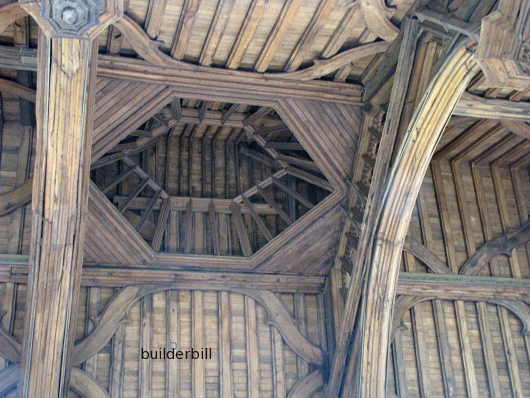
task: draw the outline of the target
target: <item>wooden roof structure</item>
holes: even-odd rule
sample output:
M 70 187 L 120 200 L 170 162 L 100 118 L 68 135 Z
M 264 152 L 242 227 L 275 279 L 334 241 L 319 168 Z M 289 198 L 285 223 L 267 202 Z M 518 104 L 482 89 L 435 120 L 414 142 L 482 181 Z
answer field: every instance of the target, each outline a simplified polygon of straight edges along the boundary
M 0 397 L 171 398 L 385 398 L 526 397 L 530 393 L 530 3 L 525 0 L 141 0 L 0 0 L 0 389 Z M 192 359 L 191 349 L 213 353 L 210 359 Z M 184 358 L 167 358 L 170 349 L 180 349 Z

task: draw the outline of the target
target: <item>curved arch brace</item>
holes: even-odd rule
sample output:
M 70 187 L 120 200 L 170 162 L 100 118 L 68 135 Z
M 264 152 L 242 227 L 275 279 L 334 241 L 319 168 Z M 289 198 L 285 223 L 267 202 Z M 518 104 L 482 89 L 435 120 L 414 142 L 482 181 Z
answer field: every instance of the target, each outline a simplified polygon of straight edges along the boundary
M 318 370 L 316 370 L 306 376 L 295 384 L 289 393 L 287 398 L 302 398 L 311 397 L 316 392 L 323 386 L 323 380 L 321 372 Z
M 15 337 L 6 332 L 2 326 L 0 326 L 0 357 L 4 357 L 3 358 L 13 362 L 20 362 L 22 354 L 22 348 L 20 342 L 16 341 Z M 3 317 L 5 314 L 0 317 L 0 323 Z
M 7 28 L 7 27 L 13 23 L 18 19 L 23 17 L 28 14 L 19 6 L 18 2 L 13 2 L 15 3 L 10 3 L 0 7 L 0 16 L 1 14 L 0 23 L 0 33 L 4 32 Z
M 138 54 L 147 61 L 155 65 L 171 67 L 187 70 L 202 71 L 214 71 L 221 74 L 228 74 L 232 76 L 251 77 L 261 77 L 282 79 L 309 80 L 315 79 L 330 73 L 358 59 L 386 51 L 390 43 L 385 42 L 369 43 L 340 53 L 331 58 L 323 60 L 316 60 L 312 66 L 301 70 L 292 72 L 262 73 L 229 70 L 224 68 L 217 68 L 192 64 L 174 59 L 163 52 L 159 49 L 160 43 L 151 39 L 141 27 L 133 20 L 125 15 L 113 25 L 127 38 L 129 43 Z
M 399 296 L 395 301 L 394 307 L 393 316 L 392 326 L 390 334 L 390 341 L 393 340 L 398 329 L 399 329 L 404 316 L 409 310 L 418 304 L 435 299 L 434 297 L 428 297 L 406 296 Z
M 16 387 L 17 384 L 20 377 L 20 369 L 17 365 L 13 365 L 1 370 L 0 371 L 0 396 L 6 393 L 12 389 Z
M 241 289 L 233 291 L 253 298 L 263 306 L 267 312 L 270 318 L 270 323 L 277 328 L 289 347 L 302 358 L 310 363 L 319 364 L 323 364 L 323 353 L 321 349 L 312 343 L 300 332 L 293 319 L 281 301 L 271 292 L 261 290 L 247 290 Z
M 28 180 L 27 182 L 12 191 L 8 192 L 4 194 L 0 195 L 0 217 L 7 215 L 19 208 L 22 207 L 31 202 L 32 192 L 32 180 Z
M 370 265 L 363 293 L 361 308 L 359 343 L 360 351 L 360 397 L 367 398 L 385 396 L 386 361 L 392 318 L 393 302 L 395 295 L 402 249 L 414 205 L 425 173 L 444 128 L 458 100 L 470 81 L 479 72 L 472 53 L 466 46 L 460 45 L 448 58 L 427 89 L 410 123 L 388 180 L 376 226 L 372 233 L 373 248 L 369 259 Z
M 98 320 L 96 328 L 86 337 L 74 346 L 73 361 L 74 365 L 80 364 L 99 352 L 110 340 L 117 330 L 126 314 L 133 304 L 148 294 L 174 289 L 174 286 L 146 285 L 144 286 L 130 286 L 123 289 L 111 300 Z M 217 289 L 213 288 L 207 290 L 224 291 L 229 291 L 242 294 L 251 297 L 264 307 L 270 318 L 271 324 L 277 328 L 289 347 L 301 357 L 310 363 L 323 364 L 324 354 L 320 348 L 309 341 L 306 337 L 301 334 L 294 321 L 281 301 L 271 292 L 259 290 L 233 289 Z
M 530 336 L 530 307 L 527 303 L 522 302 L 507 300 L 498 300 L 492 299 L 485 301 L 491 304 L 496 304 L 502 306 L 506 308 L 514 314 L 522 323 L 522 333 L 527 336 Z
M 77 368 L 73 368 L 71 372 L 70 384 L 70 388 L 84 397 L 89 398 L 108 398 L 108 393 L 95 381 L 84 371 Z
M 73 364 L 78 365 L 84 362 L 101 350 L 110 340 L 122 322 L 126 314 L 133 304 L 146 295 L 152 293 L 166 289 L 159 286 L 147 285 L 145 286 L 131 286 L 123 289 L 113 297 L 98 320 L 96 328 L 86 337 L 74 346 L 73 357 Z

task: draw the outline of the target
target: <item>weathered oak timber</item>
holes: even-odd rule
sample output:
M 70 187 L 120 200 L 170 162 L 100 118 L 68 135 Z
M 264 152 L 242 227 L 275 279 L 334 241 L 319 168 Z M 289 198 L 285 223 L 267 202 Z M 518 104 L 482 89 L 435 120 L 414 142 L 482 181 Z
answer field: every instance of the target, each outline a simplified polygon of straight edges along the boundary
M 528 36 L 528 27 L 530 19 L 530 10 L 527 0 L 504 0 L 499 2 L 498 8 L 482 19 L 479 44 L 477 50 L 477 60 L 480 64 L 487 81 L 492 87 L 504 87 L 522 90 L 527 89 L 530 84 L 530 72 L 528 64 L 530 58 Z
M 442 275 L 426 273 L 415 273 L 401 272 L 398 279 L 397 292 L 398 295 L 423 297 L 432 297 L 442 299 L 455 300 L 485 301 L 492 299 L 522 301 L 530 303 L 530 281 L 510 278 L 473 276 L 469 276 L 454 274 L 444 274 Z
M 254 288 L 286 293 L 291 292 L 318 293 L 323 288 L 324 276 L 301 276 L 281 274 L 263 274 L 232 272 L 223 273 L 217 272 L 168 270 L 150 263 L 144 266 L 132 264 L 121 266 L 85 264 L 83 269 L 82 286 L 93 287 L 123 287 L 132 283 L 137 284 L 142 283 L 172 285 L 177 286 L 181 283 L 186 286 L 192 283 L 198 288 L 207 289 L 209 285 L 221 287 L 223 283 L 234 288 Z M 510 278 L 474 276 L 451 274 L 435 274 L 400 272 L 397 294 L 437 298 L 451 300 L 467 300 L 476 301 L 489 299 L 530 301 L 530 281 Z M 26 283 L 28 271 L 28 256 L 9 256 L 1 255 L 0 260 L 0 282 Z
M 412 254 L 420 260 L 435 273 L 439 273 L 443 274 L 451 272 L 448 266 L 441 260 L 431 251 L 426 247 L 417 241 L 410 238 L 406 238 L 404 246 L 404 250 Z
M 398 274 L 400 256 L 408 224 L 422 180 L 439 138 L 447 122 L 458 99 L 478 70 L 470 52 L 466 47 L 461 45 L 446 61 L 429 86 L 410 124 L 390 175 L 383 198 L 382 211 L 373 231 L 373 250 L 370 256 L 371 265 L 363 291 L 359 334 L 360 352 L 360 362 L 358 375 L 359 397 L 368 398 L 385 396 L 386 360 L 392 309 L 388 304 L 393 302 Z
M 386 41 L 392 41 L 399 35 L 399 29 L 390 21 L 389 14 L 392 10 L 387 7 L 385 0 L 360 0 L 360 7 L 369 30 Z
M 23 396 L 34 397 L 41 393 L 48 396 L 63 396 L 67 390 L 68 380 L 69 347 L 73 336 L 69 333 L 75 319 L 71 310 L 76 307 L 83 252 L 83 227 L 88 195 L 88 165 L 90 157 L 91 125 L 88 108 L 93 107 L 93 94 L 87 84 L 94 76 L 94 47 L 90 41 L 64 38 L 50 39 L 41 36 L 39 45 L 40 59 L 37 106 L 37 152 L 36 171 L 33 179 L 32 210 L 33 214 L 31 260 L 33 267 L 30 285 L 31 298 L 25 337 L 25 377 L 23 385 Z M 65 91 L 54 89 L 55 81 L 60 81 Z M 70 187 L 75 183 L 76 189 Z
M 523 122 L 530 122 L 530 105 L 526 102 L 518 102 L 498 99 L 485 98 L 465 92 L 461 97 L 454 110 L 454 115 L 479 118 L 484 119 L 517 120 Z
M 355 85 L 342 83 L 333 83 L 317 81 L 301 81 L 258 75 L 242 75 L 237 71 L 218 70 L 214 71 L 200 69 L 203 67 L 197 67 L 192 70 L 183 70 L 149 64 L 144 61 L 120 57 L 100 56 L 98 64 L 98 76 L 120 79 L 166 84 L 173 88 L 178 96 L 195 98 L 205 100 L 266 105 L 272 104 L 279 98 L 300 98 L 360 105 L 361 88 Z
M 18 4 L 17 2 L 11 2 L 0 6 L 0 33 L 4 32 L 8 26 L 18 19 L 24 17 L 26 13 Z
M 329 396 L 334 396 L 338 395 L 342 382 L 345 369 L 345 364 L 354 330 L 362 287 L 364 271 L 363 263 L 368 253 L 369 242 L 371 238 L 369 232 L 373 227 L 378 209 L 379 201 L 391 158 L 391 149 L 394 145 L 397 134 L 412 71 L 417 45 L 417 35 L 418 27 L 417 22 L 409 19 L 404 21 L 404 31 L 399 54 L 396 76 L 392 90 L 387 119 L 382 131 L 379 146 L 385 149 L 377 153 L 377 160 L 371 168 L 372 172 L 368 195 L 364 200 L 353 189 L 351 193 L 355 195 L 355 201 L 350 200 L 350 205 L 359 203 L 359 207 L 365 213 L 360 215 L 360 220 L 363 224 L 363 229 L 360 235 L 357 252 L 348 247 L 345 253 L 346 256 L 354 255 L 359 261 L 352 276 L 352 280 L 346 298 L 341 326 L 336 336 L 336 347 L 335 354 L 332 360 L 330 374 L 326 391 Z M 379 118 L 373 117 L 366 117 L 364 123 L 377 122 Z M 365 134 L 371 133 L 370 126 L 364 125 Z M 352 225 L 356 222 L 346 222 L 344 228 L 346 233 L 349 224 Z M 356 361 L 353 357 L 350 362 Z
M 40 10 L 38 3 L 23 3 L 22 7 L 38 22 L 42 32 L 39 37 L 38 76 L 36 107 L 37 133 L 37 153 L 33 182 L 32 205 L 32 222 L 30 260 L 32 267 L 29 278 L 29 294 L 24 341 L 23 381 L 20 386 L 22 396 L 27 397 L 47 396 L 62 397 L 68 393 L 72 346 L 74 337 L 73 330 L 80 288 L 84 238 L 84 225 L 88 196 L 89 173 L 95 92 L 97 48 L 93 39 L 104 25 L 97 23 L 87 33 L 64 33 L 73 26 L 65 19 L 67 14 L 50 16 Z M 100 21 L 111 22 L 121 11 L 120 5 L 110 2 L 104 10 Z M 81 18 L 82 9 L 73 10 L 76 19 Z
M 460 274 L 471 275 L 477 275 L 495 256 L 503 254 L 510 256 L 514 249 L 529 242 L 530 240 L 530 221 L 528 220 L 515 231 L 498 237 L 487 242 L 476 251 L 466 262 L 460 269 Z

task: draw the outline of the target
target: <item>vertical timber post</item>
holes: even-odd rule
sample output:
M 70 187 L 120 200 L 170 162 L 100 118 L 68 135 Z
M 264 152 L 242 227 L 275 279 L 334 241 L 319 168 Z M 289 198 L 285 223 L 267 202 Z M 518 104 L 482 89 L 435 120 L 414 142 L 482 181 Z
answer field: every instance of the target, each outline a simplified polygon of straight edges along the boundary
M 97 34 L 123 14 L 122 7 L 117 0 L 43 0 L 39 2 L 20 1 L 20 6 L 30 14 L 39 25 L 38 72 L 36 109 L 37 131 L 37 153 L 33 183 L 29 291 L 24 340 L 25 353 L 23 360 L 24 375 L 19 389 L 22 397 L 66 397 L 68 393 L 70 358 L 73 345 L 76 308 L 79 296 L 83 254 L 85 213 L 87 208 L 96 63 L 97 55 Z

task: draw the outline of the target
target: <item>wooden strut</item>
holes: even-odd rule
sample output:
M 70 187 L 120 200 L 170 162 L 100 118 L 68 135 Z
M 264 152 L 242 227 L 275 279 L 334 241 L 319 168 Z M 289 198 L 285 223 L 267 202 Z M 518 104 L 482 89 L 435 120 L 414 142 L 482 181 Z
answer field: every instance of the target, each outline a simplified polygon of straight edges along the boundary
M 144 285 L 142 286 L 131 286 L 124 288 L 113 297 L 103 312 L 98 316 L 97 325 L 91 333 L 75 345 L 72 362 L 74 366 L 80 365 L 99 352 L 110 340 L 121 325 L 126 314 L 134 304 L 147 295 L 176 288 L 174 286 L 154 285 Z M 322 365 L 325 354 L 322 349 L 309 341 L 299 330 L 295 320 L 291 316 L 281 301 L 271 292 L 260 290 L 236 289 L 206 289 L 210 290 L 229 291 L 241 294 L 252 298 L 264 307 L 269 317 L 271 325 L 278 330 L 286 343 L 292 350 L 309 363 Z M 20 353 L 16 355 L 10 355 L 10 359 L 19 363 L 21 358 Z M 188 289 L 187 285 L 181 287 Z
M 390 340 L 392 341 L 398 328 L 400 328 L 402 323 L 402 319 L 409 310 L 420 303 L 438 299 L 435 297 L 429 297 L 407 296 L 402 295 L 397 297 L 394 306 L 394 313 L 391 331 L 390 334 Z M 530 307 L 528 304 L 521 302 L 509 300 L 491 299 L 483 299 L 476 302 L 485 302 L 498 305 L 506 308 L 509 310 L 521 321 L 522 327 L 521 333 L 526 336 L 530 336 Z

